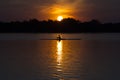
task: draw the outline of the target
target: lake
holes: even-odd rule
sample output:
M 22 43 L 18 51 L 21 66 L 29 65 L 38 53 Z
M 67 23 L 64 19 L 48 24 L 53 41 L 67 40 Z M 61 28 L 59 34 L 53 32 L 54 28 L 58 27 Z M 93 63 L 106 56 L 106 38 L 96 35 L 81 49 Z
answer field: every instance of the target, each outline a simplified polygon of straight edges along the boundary
M 59 41 L 55 40 L 47 40 L 50 39 L 56 39 L 57 32 L 56 34 L 16 34 L 12 33 L 14 34 L 0 34 L 0 80 L 120 80 L 119 74 L 120 70 L 120 33 L 110 33 L 90 34 L 62 34 L 62 37 L 68 39 L 68 40 L 63 40 Z M 75 39 L 78 38 L 82 40 L 69 40 L 70 39 Z

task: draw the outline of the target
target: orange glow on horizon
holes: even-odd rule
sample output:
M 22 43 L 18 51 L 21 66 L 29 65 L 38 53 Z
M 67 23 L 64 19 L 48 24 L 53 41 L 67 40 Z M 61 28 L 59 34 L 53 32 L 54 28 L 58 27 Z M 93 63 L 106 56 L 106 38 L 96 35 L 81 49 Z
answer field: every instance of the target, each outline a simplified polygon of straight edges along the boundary
M 78 19 L 82 21 L 86 20 L 87 17 L 86 16 L 83 12 L 87 11 L 86 10 L 84 7 L 86 6 L 82 3 L 85 1 L 81 0 L 74 0 L 76 1 L 72 0 L 74 1 L 64 0 L 58 0 L 56 1 L 55 2 L 55 3 L 44 6 L 39 7 L 38 5 L 37 7 L 39 10 L 39 14 L 37 14 L 41 17 L 39 17 L 40 19 L 49 20 L 47 19 L 52 20 L 56 20 L 57 17 L 61 15 L 63 18 L 71 18 Z
M 53 5 L 49 11 L 50 18 L 54 20 L 56 20 L 56 16 L 57 18 L 57 20 L 60 21 L 62 20 L 58 20 L 58 15 L 59 16 L 63 16 L 61 17 L 59 17 L 60 19 L 65 18 L 72 17 L 73 19 L 72 13 L 73 15 L 73 9 L 71 7 L 67 6 Z

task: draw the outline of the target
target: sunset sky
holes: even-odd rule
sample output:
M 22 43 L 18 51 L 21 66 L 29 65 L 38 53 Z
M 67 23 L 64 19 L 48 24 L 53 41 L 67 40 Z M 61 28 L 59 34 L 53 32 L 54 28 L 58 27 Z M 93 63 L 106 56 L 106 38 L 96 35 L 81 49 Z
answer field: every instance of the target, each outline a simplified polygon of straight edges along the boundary
M 39 20 L 46 20 L 51 19 L 55 20 L 57 17 L 61 15 L 62 16 L 65 18 L 70 17 L 77 19 L 79 19 L 81 21 L 88 21 L 92 19 L 97 19 L 102 22 L 120 22 L 120 0 L 0 0 L 0 21 L 7 21 L 26 20 L 30 19 L 35 18 Z

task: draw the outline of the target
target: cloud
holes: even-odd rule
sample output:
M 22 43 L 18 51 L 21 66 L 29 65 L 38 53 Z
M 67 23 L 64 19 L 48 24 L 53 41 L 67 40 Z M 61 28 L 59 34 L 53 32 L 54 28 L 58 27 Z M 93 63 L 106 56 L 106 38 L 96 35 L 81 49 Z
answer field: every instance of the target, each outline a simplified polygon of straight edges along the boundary
M 8 20 L 19 19 L 23 18 L 26 19 L 31 18 L 46 19 L 54 17 L 60 14 L 64 15 L 65 16 L 73 16 L 78 19 L 83 20 L 93 19 L 94 18 L 102 20 L 100 21 L 107 20 L 105 21 L 116 20 L 120 20 L 118 16 L 120 16 L 120 4 L 119 6 L 120 0 L 0 0 L 0 17 L 3 21 L 3 19 Z

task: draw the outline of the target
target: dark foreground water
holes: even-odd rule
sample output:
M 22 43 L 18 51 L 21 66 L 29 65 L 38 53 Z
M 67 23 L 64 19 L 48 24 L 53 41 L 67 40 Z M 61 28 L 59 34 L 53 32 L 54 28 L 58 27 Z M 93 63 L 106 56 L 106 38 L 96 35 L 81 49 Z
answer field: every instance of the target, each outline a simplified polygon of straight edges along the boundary
M 4 40 L 0 40 L 0 80 L 120 80 L 120 43 L 119 36 L 114 35 L 114 34 L 110 36 L 111 35 L 106 36 L 98 34 L 98 36 L 102 37 L 98 37 L 94 35 L 93 39 L 89 37 L 87 33 L 87 36 L 79 36 L 84 39 L 80 40 L 65 40 L 58 42 L 60 41 L 54 40 L 33 40 L 35 36 L 32 35 L 31 34 L 27 36 L 23 34 L 20 36 L 14 34 L 12 34 L 10 38 L 10 34 L 6 34 L 2 35 L 2 33 L 0 38 Z M 73 35 L 74 34 L 68 34 L 64 36 L 66 37 L 73 36 Z M 41 38 L 41 34 L 39 37 L 37 34 L 37 38 Z M 51 34 L 52 37 L 56 36 L 53 34 Z M 78 35 L 82 35 L 80 34 L 76 34 L 78 38 Z M 31 38 L 27 38 L 32 36 L 32 40 Z M 44 36 L 44 38 L 49 38 L 45 36 Z M 74 37 L 72 37 L 73 39 L 76 35 L 74 35 Z M 92 37 L 92 34 L 88 34 L 91 35 Z M 16 37 L 13 36 L 18 36 Z

